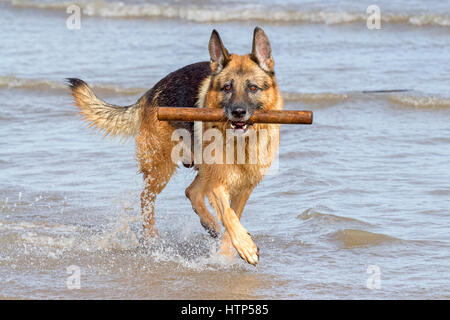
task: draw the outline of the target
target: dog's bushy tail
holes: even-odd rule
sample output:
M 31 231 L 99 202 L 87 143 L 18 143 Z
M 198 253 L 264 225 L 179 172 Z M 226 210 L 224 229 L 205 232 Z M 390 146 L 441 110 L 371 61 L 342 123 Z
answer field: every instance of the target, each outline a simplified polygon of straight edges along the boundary
M 136 135 L 139 131 L 141 120 L 141 105 L 139 101 L 132 105 L 123 107 L 109 104 L 97 97 L 89 86 L 82 80 L 74 78 L 67 78 L 67 82 L 72 91 L 76 104 L 80 109 L 84 119 L 91 123 L 89 126 L 93 126 L 104 132 L 104 136 L 109 135 L 128 137 Z

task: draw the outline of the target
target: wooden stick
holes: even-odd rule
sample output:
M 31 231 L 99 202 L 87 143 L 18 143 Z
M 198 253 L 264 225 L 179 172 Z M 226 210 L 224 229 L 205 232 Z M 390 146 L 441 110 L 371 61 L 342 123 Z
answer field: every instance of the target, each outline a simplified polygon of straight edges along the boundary
M 157 107 L 157 116 L 160 121 L 184 121 L 223 122 L 228 121 L 222 109 L 174 107 Z M 313 115 L 311 111 L 289 110 L 275 110 L 269 111 L 255 110 L 251 118 L 246 123 L 262 123 L 285 124 L 312 124 Z

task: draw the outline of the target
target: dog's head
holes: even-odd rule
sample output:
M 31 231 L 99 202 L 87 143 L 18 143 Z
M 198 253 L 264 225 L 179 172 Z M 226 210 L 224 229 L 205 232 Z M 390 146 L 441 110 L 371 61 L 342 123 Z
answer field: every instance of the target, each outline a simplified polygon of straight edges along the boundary
M 223 108 L 225 114 L 229 121 L 225 125 L 229 128 L 236 134 L 242 134 L 246 132 L 251 125 L 248 121 L 255 110 L 268 110 L 276 108 L 279 93 L 275 78 L 274 69 L 274 63 L 271 52 L 271 47 L 267 36 L 261 28 L 256 27 L 254 31 L 252 53 L 244 55 L 229 54 L 228 50 L 225 48 L 217 31 L 213 30 L 209 43 L 210 63 L 212 75 L 210 87 L 208 91 L 208 100 L 207 107 L 218 108 Z

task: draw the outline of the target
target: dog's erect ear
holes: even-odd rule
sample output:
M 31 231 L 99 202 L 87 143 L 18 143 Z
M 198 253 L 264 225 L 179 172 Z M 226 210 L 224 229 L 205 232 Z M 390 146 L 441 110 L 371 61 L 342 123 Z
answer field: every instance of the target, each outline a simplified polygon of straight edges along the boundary
M 274 63 L 271 52 L 271 48 L 270 43 L 268 38 L 262 29 L 257 26 L 254 30 L 253 42 L 252 51 L 252 56 L 262 69 L 268 72 L 273 72 L 274 68 Z
M 225 66 L 229 60 L 229 54 L 227 50 L 224 46 L 220 37 L 217 31 L 213 29 L 209 43 L 210 63 L 212 72 L 215 74 L 219 73 Z

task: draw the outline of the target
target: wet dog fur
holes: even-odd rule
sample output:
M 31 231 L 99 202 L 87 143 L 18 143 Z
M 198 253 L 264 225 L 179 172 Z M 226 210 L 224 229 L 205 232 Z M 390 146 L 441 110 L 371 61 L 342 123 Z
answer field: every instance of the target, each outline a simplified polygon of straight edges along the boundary
M 186 129 L 192 136 L 192 142 L 196 133 L 201 134 L 211 128 L 219 129 L 225 137 L 227 129 L 244 134 L 251 127 L 246 122 L 255 110 L 281 110 L 284 104 L 275 79 L 274 63 L 268 38 L 261 28 L 256 27 L 254 31 L 252 50 L 250 54 L 240 55 L 229 53 L 216 30 L 212 32 L 209 44 L 210 61 L 191 64 L 167 75 L 141 97 L 135 104 L 123 107 L 110 104 L 98 98 L 87 84 L 81 80 L 72 78 L 67 80 L 76 104 L 87 121 L 107 134 L 136 137 L 136 152 L 145 185 L 141 195 L 144 235 L 149 238 L 157 235 L 154 217 L 154 206 L 157 195 L 164 189 L 179 165 L 171 160 L 172 151 L 177 142 L 172 140 L 172 135 L 175 129 Z M 255 266 L 259 260 L 259 251 L 250 234 L 239 222 L 245 205 L 251 193 L 261 180 L 273 160 L 278 149 L 279 139 L 279 125 L 267 124 L 252 124 L 251 130 L 259 131 L 265 128 L 270 134 L 263 145 L 258 144 L 258 148 L 265 148 L 267 158 L 254 164 L 215 164 L 184 162 L 185 167 L 194 167 L 198 174 L 185 192 L 199 218 L 201 223 L 213 237 L 221 233 L 220 221 L 225 228 L 221 244 L 221 252 L 228 256 L 234 256 L 233 246 L 243 260 Z M 204 123 L 200 126 L 191 122 L 176 122 L 158 121 L 155 109 L 160 106 L 210 108 L 223 108 L 228 121 L 217 123 Z M 217 218 L 210 213 L 206 206 L 205 197 L 207 197 L 216 214 Z

